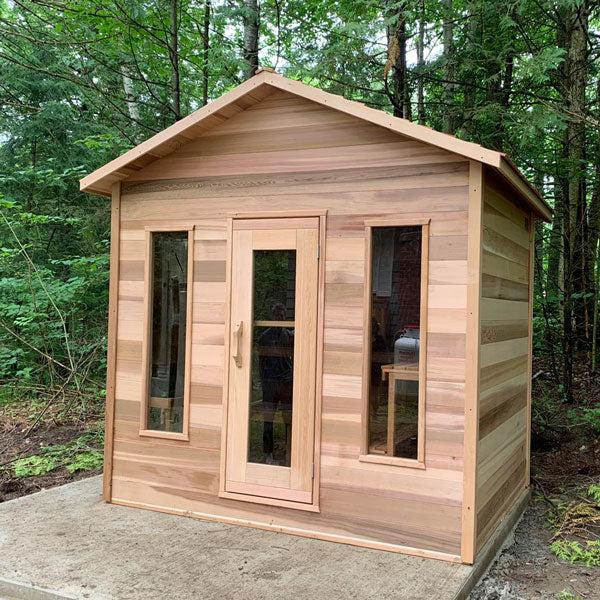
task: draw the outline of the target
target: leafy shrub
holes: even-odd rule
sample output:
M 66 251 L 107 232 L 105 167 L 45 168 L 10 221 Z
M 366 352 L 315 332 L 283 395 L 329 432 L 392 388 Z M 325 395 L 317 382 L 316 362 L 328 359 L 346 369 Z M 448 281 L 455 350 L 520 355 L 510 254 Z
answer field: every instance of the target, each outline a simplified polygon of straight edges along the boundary
M 561 540 L 552 541 L 551 548 L 552 552 L 560 558 L 574 564 L 584 564 L 589 567 L 592 566 L 600 566 L 600 540 L 586 541 L 585 546 L 577 541 Z
M 47 454 L 45 455 L 34 455 L 19 459 L 13 463 L 13 469 L 16 477 L 27 477 L 44 475 L 54 470 L 60 466 L 56 456 L 51 454 Z
M 588 487 L 587 492 L 587 494 L 591 499 L 595 501 L 598 506 L 600 507 L 600 484 L 592 484 Z
M 555 447 L 564 441 L 565 436 L 569 435 L 568 430 L 565 429 L 564 410 L 561 398 L 561 391 L 553 384 L 549 384 L 546 382 L 538 381 L 536 385 L 536 392 L 532 397 L 532 442 L 534 449 Z
M 595 534 L 600 526 L 600 483 L 593 483 L 583 490 L 579 490 L 578 499 L 567 503 L 559 504 L 556 509 L 550 513 L 549 518 L 550 523 L 556 530 L 550 548 L 555 555 L 574 564 L 584 564 L 588 566 L 600 566 L 600 541 Z M 576 536 L 582 538 L 583 543 L 572 538 Z
M 600 408 L 583 408 L 582 420 L 593 429 L 596 434 L 600 434 Z
M 101 468 L 103 463 L 103 452 L 95 447 L 90 447 L 90 444 L 102 446 L 103 434 L 101 430 L 88 431 L 69 443 L 42 447 L 39 454 L 33 455 L 16 460 L 13 464 L 13 470 L 16 477 L 28 477 L 44 475 L 58 468 L 65 467 L 69 473 L 93 470 Z
M 67 471 L 72 474 L 78 471 L 84 471 L 95 470 L 101 468 L 103 464 L 103 456 L 102 452 L 96 450 L 92 450 L 77 454 L 70 463 L 69 462 L 66 466 Z
M 0 379 L 21 384 L 29 382 L 46 385 L 64 382 L 80 390 L 85 377 L 102 381 L 104 366 L 106 313 L 108 272 L 108 242 L 89 229 L 93 226 L 85 216 L 53 215 L 30 211 L 21 203 L 3 198 L 0 193 L 0 326 Z M 8 179 L 0 175 L 0 189 Z M 77 371 L 70 377 L 70 371 Z
M 573 594 L 573 593 L 567 590 L 563 590 L 556 596 L 557 600 L 584 600 L 581 596 Z

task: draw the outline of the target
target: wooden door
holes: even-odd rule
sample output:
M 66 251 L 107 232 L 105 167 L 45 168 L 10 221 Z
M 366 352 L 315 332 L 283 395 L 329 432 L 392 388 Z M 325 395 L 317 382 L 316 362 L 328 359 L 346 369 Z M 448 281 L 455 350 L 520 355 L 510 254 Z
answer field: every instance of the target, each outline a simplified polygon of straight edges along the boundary
M 229 492 L 304 503 L 312 503 L 314 443 L 319 226 L 317 217 L 234 220 L 232 245 L 230 337 L 225 491 Z

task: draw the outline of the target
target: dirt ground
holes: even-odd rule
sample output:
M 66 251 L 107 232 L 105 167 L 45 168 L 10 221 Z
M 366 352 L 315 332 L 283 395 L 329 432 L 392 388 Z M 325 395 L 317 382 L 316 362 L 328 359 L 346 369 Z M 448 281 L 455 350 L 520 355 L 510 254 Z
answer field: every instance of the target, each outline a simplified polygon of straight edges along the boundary
M 472 593 L 470 600 L 600 600 L 600 568 L 574 565 L 558 558 L 550 552 L 549 546 L 553 533 L 548 520 L 548 512 L 552 504 L 571 500 L 591 483 L 600 483 L 600 440 L 568 425 L 567 413 L 557 412 L 541 431 L 534 425 L 532 447 L 533 500 L 517 528 L 512 542 L 500 555 L 488 574 Z M 32 416 L 40 413 L 25 406 L 0 406 L 0 502 L 94 475 L 99 473 L 100 469 L 70 473 L 64 467 L 40 476 L 16 477 L 11 466 L 16 458 L 37 454 L 41 447 L 69 443 L 102 423 L 101 404 L 91 414 L 63 416 L 60 411 L 49 411 L 31 433 L 27 434 L 32 424 Z M 591 393 L 588 388 L 589 397 L 600 397 L 600 389 Z M 600 540 L 600 526 L 597 532 Z
M 553 534 L 548 518 L 552 503 L 567 502 L 574 499 L 580 491 L 592 483 L 600 481 L 600 440 L 596 439 L 584 444 L 575 438 L 553 449 L 539 449 L 532 454 L 533 499 L 516 529 L 512 543 L 502 551 L 487 575 L 471 594 L 470 600 L 600 600 L 600 568 L 573 565 L 555 556 L 549 547 Z M 600 527 L 595 532 L 600 538 Z
M 600 600 L 600 569 L 596 567 L 589 567 L 573 565 L 556 557 L 549 551 L 549 544 L 552 533 L 548 527 L 545 515 L 547 508 L 543 500 L 534 499 L 516 529 L 512 543 L 502 552 L 488 574 L 472 592 L 469 600 L 562 600 L 560 595 L 569 592 L 572 596 L 564 595 L 565 600 L 583 599 L 588 600 Z
M 32 409 L 24 404 L 18 406 L 12 405 L 0 406 L 0 502 L 2 502 L 100 473 L 100 469 L 70 473 L 64 466 L 44 475 L 25 477 L 16 477 L 12 468 L 15 460 L 37 454 L 43 447 L 69 443 L 91 429 L 97 428 L 101 418 L 97 411 L 84 417 L 75 414 L 61 415 L 60 407 L 47 411 L 42 420 L 29 432 L 40 409 Z

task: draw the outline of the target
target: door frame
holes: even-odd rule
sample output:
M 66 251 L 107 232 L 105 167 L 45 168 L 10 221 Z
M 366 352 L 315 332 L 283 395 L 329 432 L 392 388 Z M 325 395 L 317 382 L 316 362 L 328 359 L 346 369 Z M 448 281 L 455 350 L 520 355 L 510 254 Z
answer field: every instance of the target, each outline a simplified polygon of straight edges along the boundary
M 225 324 L 224 364 L 222 407 L 221 447 L 218 496 L 222 498 L 307 511 L 312 512 L 320 512 L 320 484 L 321 426 L 323 371 L 324 329 L 325 270 L 327 210 L 310 210 L 278 211 L 237 212 L 227 215 L 227 238 Z M 303 503 L 279 499 L 226 491 L 227 434 L 230 357 L 231 317 L 231 286 L 233 255 L 233 224 L 236 220 L 303 218 L 301 217 L 317 217 L 319 221 L 319 250 L 318 271 L 316 357 L 314 444 L 313 452 L 314 474 L 312 488 L 312 503 Z

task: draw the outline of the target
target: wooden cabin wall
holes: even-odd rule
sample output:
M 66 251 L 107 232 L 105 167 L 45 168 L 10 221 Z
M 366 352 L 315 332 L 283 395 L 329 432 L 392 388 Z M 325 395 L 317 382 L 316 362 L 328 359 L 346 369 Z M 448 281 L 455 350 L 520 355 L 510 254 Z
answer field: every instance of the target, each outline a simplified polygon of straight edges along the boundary
M 168 156 L 154 162 L 123 183 L 121 207 L 121 242 L 116 371 L 116 407 L 112 493 L 113 502 L 205 517 L 367 545 L 392 544 L 428 550 L 447 558 L 460 556 L 466 322 L 468 161 L 445 151 L 410 140 L 354 118 L 282 92 L 277 92 Z M 328 209 L 325 247 L 320 254 L 326 260 L 321 432 L 320 513 L 312 513 L 218 498 L 223 395 L 226 283 L 227 216 L 234 212 L 292 210 Z M 364 268 L 365 252 L 364 219 L 384 215 L 430 219 L 426 425 L 426 470 L 360 462 Z M 190 442 L 139 437 L 138 433 L 141 392 L 144 271 L 144 228 L 148 225 L 195 224 L 190 432 Z
M 482 269 L 480 311 L 481 333 L 477 465 L 477 548 L 485 543 L 501 520 L 529 484 L 529 446 L 531 319 L 531 261 L 533 220 L 531 213 L 517 206 L 511 198 L 512 194 L 488 172 L 484 178 L 481 263 Z

